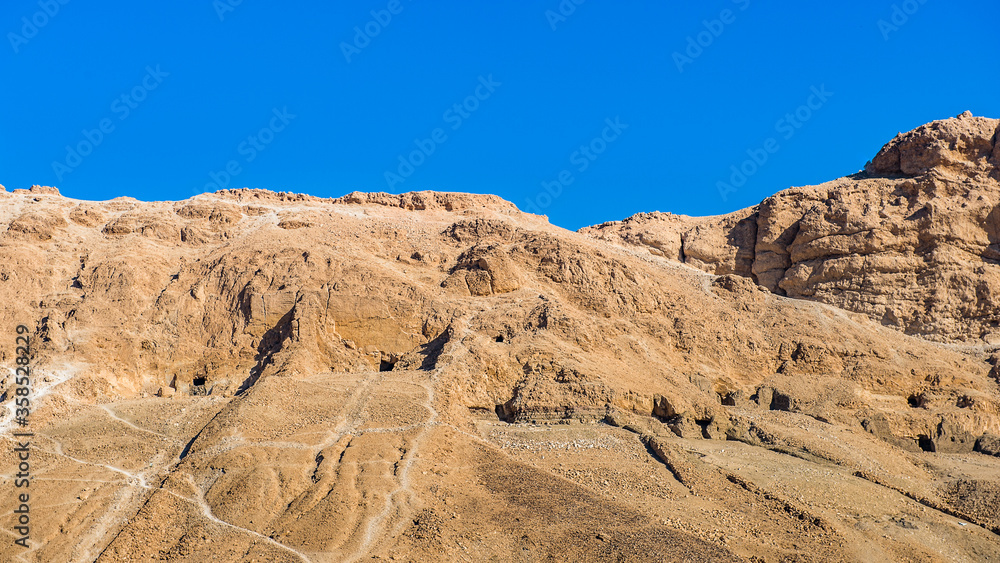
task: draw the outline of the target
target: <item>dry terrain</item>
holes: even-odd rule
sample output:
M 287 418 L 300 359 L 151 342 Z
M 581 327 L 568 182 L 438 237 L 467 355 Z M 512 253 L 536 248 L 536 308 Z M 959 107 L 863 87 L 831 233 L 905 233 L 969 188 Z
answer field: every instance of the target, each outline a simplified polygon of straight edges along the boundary
M 354 194 L 336 199 L 245 189 L 203 194 L 181 202 L 78 201 L 43 186 L 0 194 L 0 387 L 2 560 L 31 562 L 648 561 L 1000 561 L 1000 121 L 964 114 L 896 136 L 857 174 L 817 186 L 786 189 L 750 209 L 705 219 L 652 212 L 570 233 L 495 196 L 456 193 Z M 15 545 L 17 450 L 19 432 L 30 431 L 30 548 Z M 15 423 L 17 325 L 28 327 L 33 408 L 26 428 Z

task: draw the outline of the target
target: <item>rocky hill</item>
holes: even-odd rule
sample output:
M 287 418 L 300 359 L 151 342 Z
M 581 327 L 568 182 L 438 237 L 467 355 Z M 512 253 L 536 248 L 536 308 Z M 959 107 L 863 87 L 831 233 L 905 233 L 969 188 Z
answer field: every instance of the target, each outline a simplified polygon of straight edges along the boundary
M 0 559 L 18 561 L 717 561 L 1000 561 L 1000 317 L 991 296 L 998 285 L 999 122 L 965 114 L 897 136 L 859 174 L 815 187 L 791 188 L 736 214 L 700 219 L 653 212 L 571 233 L 496 197 L 456 193 L 354 194 L 335 199 L 244 189 L 201 195 L 182 202 L 77 201 L 42 186 L 0 195 L 0 313 L 9 335 L 0 355 L 10 374 L 0 384 L 5 406 L 0 508 L 9 515 L 17 506 L 14 409 L 15 325 L 26 325 L 32 340 L 31 548 L 0 543 Z
M 696 218 L 654 213 L 583 229 L 585 233 L 607 240 L 648 248 L 655 255 L 669 257 L 718 275 L 732 273 L 747 277 L 776 294 L 822 302 L 861 314 L 909 334 L 940 341 L 1000 341 L 1000 268 L 1000 146 L 996 142 L 999 120 L 974 117 L 967 112 L 955 118 L 933 122 L 893 139 L 857 174 L 820 185 L 788 189 L 764 200 L 760 205 L 720 217 Z

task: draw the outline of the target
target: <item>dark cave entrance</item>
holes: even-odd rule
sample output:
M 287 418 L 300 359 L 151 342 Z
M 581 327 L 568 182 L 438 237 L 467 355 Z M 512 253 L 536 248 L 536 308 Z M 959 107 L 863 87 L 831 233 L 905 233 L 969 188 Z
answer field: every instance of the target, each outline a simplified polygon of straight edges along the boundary
M 208 395 L 208 390 L 206 386 L 207 378 L 203 376 L 199 377 L 194 377 L 192 382 L 192 386 L 190 392 L 191 395 L 202 396 Z

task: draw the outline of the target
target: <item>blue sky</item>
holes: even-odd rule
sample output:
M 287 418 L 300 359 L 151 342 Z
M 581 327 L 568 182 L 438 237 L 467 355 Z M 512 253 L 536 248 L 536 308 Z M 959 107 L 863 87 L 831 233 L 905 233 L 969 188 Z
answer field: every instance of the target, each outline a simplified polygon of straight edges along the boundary
M 0 182 L 10 189 L 53 184 L 69 197 L 102 200 L 126 194 L 144 200 L 175 200 L 220 187 L 251 187 L 336 197 L 355 190 L 400 192 L 426 189 L 498 194 L 527 210 L 547 214 L 553 223 L 571 229 L 652 210 L 708 216 L 745 207 L 789 186 L 813 184 L 855 172 L 895 133 L 966 111 L 1000 118 L 1000 74 L 995 53 L 1000 7 L 995 1 L 944 2 L 933 0 L 804 3 L 721 0 L 696 3 L 575 0 L 504 2 L 401 0 L 266 3 L 261 0 L 207 0 L 153 3 L 65 0 L 8 0 L 0 10 L 3 112 L 0 116 Z

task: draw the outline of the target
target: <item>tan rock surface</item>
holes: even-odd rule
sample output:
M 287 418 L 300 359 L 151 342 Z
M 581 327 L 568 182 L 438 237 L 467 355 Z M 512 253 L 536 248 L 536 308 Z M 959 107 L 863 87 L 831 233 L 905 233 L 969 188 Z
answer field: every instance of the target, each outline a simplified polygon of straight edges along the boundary
M 967 117 L 895 140 L 907 171 L 931 165 L 916 177 L 857 177 L 780 193 L 752 210 L 703 219 L 652 213 L 572 234 L 493 196 L 442 193 L 352 194 L 335 200 L 243 189 L 198 196 L 183 202 L 77 201 L 43 190 L 0 193 L 0 312 L 10 335 L 0 360 L 14 367 L 14 325 L 26 324 L 33 340 L 32 550 L 0 543 L 0 559 L 16 561 L 798 561 L 1000 561 L 1000 528 L 995 511 L 1000 471 L 1000 353 L 979 334 L 990 324 L 993 262 L 985 256 L 998 193 L 991 163 L 962 156 L 986 154 L 980 136 L 998 123 Z M 12 419 L 1 418 L 0 511 L 14 510 Z M 946 134 L 959 139 L 923 150 L 907 144 Z M 5 407 L 11 405 L 13 377 L 0 379 Z
M 662 214 L 641 214 L 626 220 L 582 229 L 584 233 L 606 240 L 648 248 L 651 253 L 676 259 L 714 274 L 734 273 L 748 277 L 777 294 L 817 301 L 862 314 L 884 325 L 933 340 L 1000 342 L 1000 214 L 1000 144 L 996 140 L 1000 120 L 975 117 L 967 112 L 957 117 L 927 124 L 891 140 L 860 173 L 816 186 L 790 188 L 766 199 L 758 206 L 720 217 L 682 219 Z M 665 253 L 663 241 L 671 241 Z

